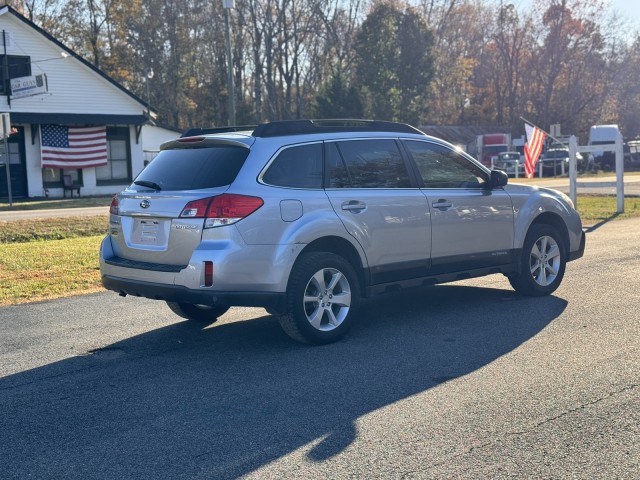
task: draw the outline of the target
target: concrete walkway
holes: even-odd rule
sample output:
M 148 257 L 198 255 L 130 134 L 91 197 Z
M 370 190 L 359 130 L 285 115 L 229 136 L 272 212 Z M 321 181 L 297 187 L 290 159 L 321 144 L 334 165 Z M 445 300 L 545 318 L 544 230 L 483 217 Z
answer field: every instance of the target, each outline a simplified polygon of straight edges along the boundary
M 54 218 L 78 216 L 85 216 L 106 215 L 109 211 L 109 206 L 101 206 L 99 207 L 83 207 L 75 208 L 53 209 L 30 210 L 0 211 L 0 221 L 10 221 L 31 219 Z

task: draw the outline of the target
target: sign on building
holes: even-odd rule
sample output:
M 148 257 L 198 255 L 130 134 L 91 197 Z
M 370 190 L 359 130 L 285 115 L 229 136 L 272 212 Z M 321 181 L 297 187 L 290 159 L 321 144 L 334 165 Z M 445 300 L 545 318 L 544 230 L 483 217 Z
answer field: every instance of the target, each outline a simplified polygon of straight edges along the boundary
M 46 74 L 33 75 L 11 79 L 11 98 L 13 99 L 40 94 L 48 93 L 48 86 Z

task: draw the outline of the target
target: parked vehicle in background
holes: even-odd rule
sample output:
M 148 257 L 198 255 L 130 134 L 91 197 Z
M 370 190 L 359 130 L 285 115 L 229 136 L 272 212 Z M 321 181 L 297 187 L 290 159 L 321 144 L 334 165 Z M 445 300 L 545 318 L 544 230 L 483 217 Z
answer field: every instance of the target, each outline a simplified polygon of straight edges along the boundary
M 493 163 L 493 168 L 505 171 L 509 177 L 520 177 L 525 176 L 524 159 L 517 150 L 516 152 L 501 152 Z
M 570 156 L 568 148 L 560 147 L 562 148 L 550 148 L 541 155 L 536 171 L 538 172 L 542 171 L 542 177 L 569 175 Z M 584 172 L 587 168 L 587 160 L 578 151 L 576 157 L 577 168 L 578 172 Z
M 625 170 L 640 170 L 640 140 L 635 139 L 627 142 L 625 152 Z
M 511 151 L 511 136 L 508 134 L 497 133 L 499 134 L 490 134 L 480 135 L 478 138 L 478 144 L 479 158 L 482 164 L 491 169 L 492 162 L 494 162 L 498 159 L 498 155 L 502 152 Z
M 614 144 L 618 135 L 620 135 L 620 131 L 617 125 L 595 125 L 590 128 L 589 139 L 588 145 L 597 145 Z M 599 170 L 608 171 L 615 170 L 615 152 L 611 151 L 598 151 L 593 153 L 593 158 L 594 168 Z
M 244 131 L 196 134 L 163 144 L 159 154 L 111 204 L 108 234 L 101 244 L 100 263 L 103 286 L 124 296 L 131 295 L 166 301 L 171 311 L 187 319 L 212 323 L 232 306 L 259 306 L 278 318 L 285 332 L 297 341 L 320 344 L 336 341 L 347 332 L 357 316 L 361 299 L 406 289 L 495 274 L 505 274 L 516 291 L 527 296 L 549 295 L 560 286 L 567 262 L 582 257 L 585 241 L 580 218 L 568 196 L 550 189 L 509 184 L 505 172 L 489 169 L 445 141 L 431 137 L 408 125 L 388 122 L 347 120 L 298 120 L 262 124 Z

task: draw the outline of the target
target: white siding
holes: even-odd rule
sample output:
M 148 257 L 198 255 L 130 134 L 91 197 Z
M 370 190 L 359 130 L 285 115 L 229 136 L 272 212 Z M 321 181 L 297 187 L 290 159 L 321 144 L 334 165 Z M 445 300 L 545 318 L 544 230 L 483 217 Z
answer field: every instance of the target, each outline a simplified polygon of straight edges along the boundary
M 8 100 L 5 95 L 0 95 L 0 111 L 12 113 L 71 114 L 83 114 L 137 116 L 146 113 L 146 105 L 71 55 L 65 57 L 66 51 L 35 28 L 16 17 L 8 9 L 2 8 L 0 16 L 0 54 L 5 54 L 2 42 L 2 30 L 9 36 L 6 55 L 25 56 L 30 57 L 32 75 L 47 74 L 48 94 L 38 95 Z M 24 124 L 28 197 L 42 197 L 45 193 L 42 179 L 39 130 L 32 138 L 32 129 L 36 125 Z M 131 172 L 133 179 L 144 167 L 145 149 L 155 150 L 159 146 L 157 135 L 174 138 L 179 135 L 166 129 L 151 135 L 150 146 L 143 148 L 143 134 L 136 143 L 136 126 L 127 125 L 129 130 L 131 165 Z M 83 186 L 80 195 L 109 195 L 121 190 L 127 185 L 96 186 L 95 168 L 85 168 L 83 172 Z M 62 188 L 48 188 L 49 197 L 60 197 L 63 193 Z
M 1 31 L 5 30 L 11 37 L 11 44 L 7 49 L 7 55 L 30 56 L 32 64 L 31 70 L 33 75 L 45 73 L 48 79 L 49 93 L 45 94 L 11 100 L 10 107 L 5 96 L 0 96 L 0 110 L 7 111 L 50 113 L 65 113 L 139 115 L 145 111 L 145 106 L 128 95 L 120 89 L 72 56 L 65 58 L 61 55 L 63 51 L 60 47 L 12 15 L 7 13 L 0 16 L 0 53 L 4 53 L 2 45 Z
M 174 140 L 180 136 L 179 132 L 161 127 L 149 125 L 145 125 L 142 129 L 141 138 L 142 144 L 144 147 L 144 160 L 148 162 L 152 160 L 158 152 L 161 144 L 167 141 Z

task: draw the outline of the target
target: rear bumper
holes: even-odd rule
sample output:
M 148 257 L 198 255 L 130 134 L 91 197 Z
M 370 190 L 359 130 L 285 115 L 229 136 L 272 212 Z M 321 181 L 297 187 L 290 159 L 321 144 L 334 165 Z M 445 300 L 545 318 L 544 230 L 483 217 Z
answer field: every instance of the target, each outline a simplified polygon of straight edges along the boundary
M 169 285 L 138 280 L 134 281 L 109 275 L 102 275 L 102 283 L 105 288 L 116 292 L 123 296 L 129 295 L 158 300 L 214 306 L 235 306 L 268 307 L 276 308 L 284 302 L 285 293 L 263 292 L 238 292 L 208 291 L 195 290 L 179 285 Z

